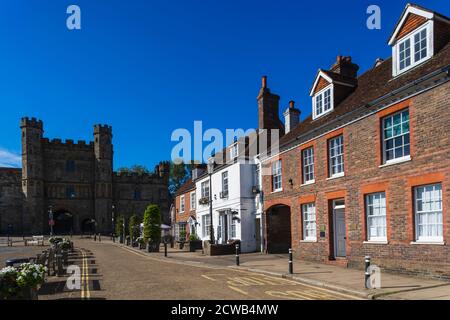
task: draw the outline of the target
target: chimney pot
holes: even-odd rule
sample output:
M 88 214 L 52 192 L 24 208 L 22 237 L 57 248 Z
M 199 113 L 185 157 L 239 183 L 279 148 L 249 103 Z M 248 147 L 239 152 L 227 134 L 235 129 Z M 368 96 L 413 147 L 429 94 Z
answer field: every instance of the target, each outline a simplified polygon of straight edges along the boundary
M 295 101 L 291 100 L 289 103 L 289 108 L 293 109 L 295 106 Z
M 267 76 L 262 76 L 262 88 L 265 88 L 263 89 L 267 88 Z

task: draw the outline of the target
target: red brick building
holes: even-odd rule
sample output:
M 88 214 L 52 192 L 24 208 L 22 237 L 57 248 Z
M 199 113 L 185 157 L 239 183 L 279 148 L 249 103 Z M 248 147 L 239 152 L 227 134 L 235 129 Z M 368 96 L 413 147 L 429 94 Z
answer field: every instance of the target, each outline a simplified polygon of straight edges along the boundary
M 196 214 L 197 198 L 195 180 L 206 170 L 206 166 L 202 164 L 196 164 L 192 171 L 192 177 L 185 182 L 177 191 L 175 195 L 175 199 L 174 230 L 175 241 L 183 241 L 188 240 L 191 234 L 197 235 L 197 228 L 198 224 Z
M 384 61 L 378 59 L 374 67 L 357 77 L 358 66 L 348 57 L 338 57 L 336 63 L 328 70 L 319 70 L 310 92 L 313 110 L 312 114 L 293 128 L 286 128 L 286 134 L 280 138 L 280 154 L 262 161 L 273 174 L 263 176 L 264 204 L 266 219 L 267 252 L 285 252 L 290 246 L 298 258 L 361 268 L 366 255 L 371 256 L 373 263 L 386 270 L 450 278 L 450 84 L 449 80 L 450 58 L 450 20 L 442 15 L 415 5 L 407 5 L 389 41 L 393 53 L 392 57 Z

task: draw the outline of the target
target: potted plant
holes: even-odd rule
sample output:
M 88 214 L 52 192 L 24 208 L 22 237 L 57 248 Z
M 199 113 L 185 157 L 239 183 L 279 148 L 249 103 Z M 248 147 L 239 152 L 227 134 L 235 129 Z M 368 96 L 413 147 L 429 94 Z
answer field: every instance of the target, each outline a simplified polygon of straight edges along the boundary
M 46 268 L 40 264 L 24 263 L 19 268 L 7 267 L 0 270 L 0 300 L 38 300 L 38 291 L 40 287 L 45 281 Z
M 202 242 L 196 234 L 190 234 L 189 239 L 189 247 L 191 252 L 202 249 Z
M 0 270 L 0 300 L 4 300 L 9 299 L 18 295 L 20 288 L 17 281 L 18 272 L 16 268 L 10 267 L 6 267 Z
M 144 214 L 144 239 L 147 244 L 148 242 L 148 252 L 159 252 L 159 248 L 161 239 L 161 216 L 159 207 L 156 205 L 149 205 L 146 210 Z

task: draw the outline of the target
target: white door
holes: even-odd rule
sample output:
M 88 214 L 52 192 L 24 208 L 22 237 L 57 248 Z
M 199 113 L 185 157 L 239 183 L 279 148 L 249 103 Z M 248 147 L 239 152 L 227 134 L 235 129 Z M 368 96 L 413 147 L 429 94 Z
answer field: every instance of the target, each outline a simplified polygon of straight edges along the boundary
M 343 204 L 339 204 L 336 200 L 336 203 L 333 214 L 334 218 L 334 249 L 335 257 L 346 257 L 346 236 L 345 213 L 345 207 Z

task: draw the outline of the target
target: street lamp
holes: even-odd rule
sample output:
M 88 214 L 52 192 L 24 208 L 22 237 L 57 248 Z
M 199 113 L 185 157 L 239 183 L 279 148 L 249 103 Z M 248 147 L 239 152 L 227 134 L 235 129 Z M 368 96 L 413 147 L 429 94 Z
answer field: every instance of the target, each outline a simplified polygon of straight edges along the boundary
M 214 233 L 213 220 L 212 193 L 212 175 L 214 171 L 214 161 L 212 160 L 208 162 L 207 169 L 209 176 L 209 194 L 210 216 L 210 240 L 211 244 L 214 244 Z

